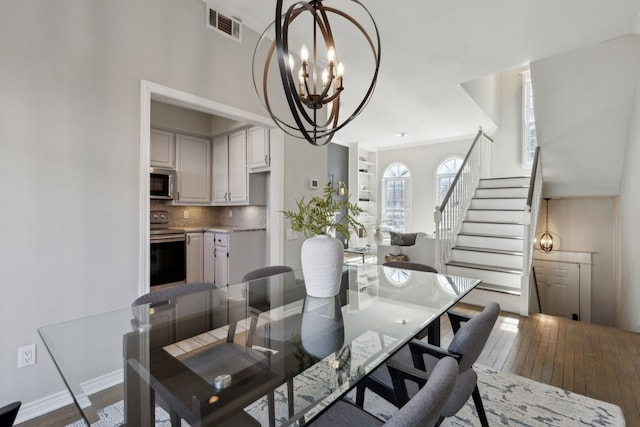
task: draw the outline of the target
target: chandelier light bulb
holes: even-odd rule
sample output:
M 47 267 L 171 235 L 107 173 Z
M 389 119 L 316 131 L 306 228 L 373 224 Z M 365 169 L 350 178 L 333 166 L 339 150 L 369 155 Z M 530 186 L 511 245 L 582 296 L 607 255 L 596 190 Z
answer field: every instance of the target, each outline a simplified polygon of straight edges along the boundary
M 308 49 L 306 45 L 303 45 L 301 49 L 301 53 L 300 54 L 301 60 L 303 63 L 307 63 L 308 61 L 309 53 Z
M 289 58 L 289 69 L 292 70 L 294 69 L 295 63 L 293 56 L 290 53 Z
M 341 79 L 342 79 L 344 72 L 344 66 L 342 62 L 338 64 L 337 71 L 337 77 Z
M 326 69 L 324 69 L 322 75 L 322 80 L 323 88 L 326 86 L 329 81 L 329 71 Z
M 331 46 L 328 50 L 327 55 L 329 63 L 331 64 L 335 62 L 335 56 L 336 58 L 335 49 L 332 47 Z

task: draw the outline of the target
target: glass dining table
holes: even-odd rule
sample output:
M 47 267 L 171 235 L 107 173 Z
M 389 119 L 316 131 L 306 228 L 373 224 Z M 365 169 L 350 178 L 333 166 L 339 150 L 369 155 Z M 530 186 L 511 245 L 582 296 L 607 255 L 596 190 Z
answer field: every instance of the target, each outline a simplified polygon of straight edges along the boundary
M 191 293 L 154 304 L 139 305 L 40 328 L 40 334 L 85 421 L 91 426 L 208 425 L 304 425 L 351 390 L 363 378 L 414 337 L 431 332 L 430 341 L 438 345 L 440 316 L 480 283 L 477 279 L 399 269 L 370 264 L 345 265 L 339 294 L 331 298 L 315 298 L 306 295 L 303 276 L 298 270 L 227 287 Z

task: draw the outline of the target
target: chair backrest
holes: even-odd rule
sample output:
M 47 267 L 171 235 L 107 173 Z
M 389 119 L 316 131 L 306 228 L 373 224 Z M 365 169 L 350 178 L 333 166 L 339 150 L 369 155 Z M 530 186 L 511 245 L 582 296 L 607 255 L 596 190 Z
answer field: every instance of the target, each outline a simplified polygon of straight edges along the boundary
M 392 416 L 390 420 L 383 425 L 390 427 L 407 427 L 412 426 L 431 427 L 435 425 L 438 420 L 445 405 L 455 385 L 459 370 L 458 365 L 454 359 L 449 356 L 440 360 L 436 365 L 430 375 L 426 384 L 410 399 L 408 403 Z
M 153 306 L 187 294 L 202 291 L 215 289 L 214 283 L 209 282 L 192 282 L 194 283 L 181 284 L 155 290 L 147 293 L 139 297 L 133 301 L 132 306 L 137 306 L 145 304 L 150 304 Z
M 277 265 L 275 266 L 269 266 L 261 268 L 251 271 L 247 273 L 241 278 L 241 282 L 244 282 L 257 279 L 262 278 L 268 277 L 274 275 L 294 271 L 291 267 L 283 265 Z
M 21 405 L 21 401 L 17 401 L 0 408 L 0 427 L 11 427 L 15 420 L 19 411 Z
M 220 297 L 216 292 L 212 292 L 204 298 L 198 293 L 217 289 L 212 282 L 193 282 L 185 284 L 181 284 L 155 290 L 141 296 L 132 302 L 131 306 L 133 317 L 131 323 L 134 330 L 148 324 L 152 325 L 151 344 L 152 348 L 161 347 L 204 332 L 222 324 L 226 323 L 226 316 L 222 317 L 222 312 L 227 312 L 220 307 Z M 177 320 L 176 306 L 182 304 L 183 319 Z M 230 327 L 228 336 L 228 340 L 233 340 L 235 329 Z M 187 312 L 192 314 L 187 318 L 183 315 Z
M 494 302 L 489 302 L 482 312 L 476 315 L 463 325 L 455 334 L 448 348 L 449 352 L 461 355 L 459 362 L 459 370 L 461 373 L 471 368 L 476 361 L 483 349 L 500 312 L 500 306 Z
M 430 266 L 423 264 L 416 263 L 405 261 L 390 261 L 383 263 L 383 266 L 396 268 L 400 268 L 418 271 L 430 272 L 435 273 L 439 273 L 436 269 Z

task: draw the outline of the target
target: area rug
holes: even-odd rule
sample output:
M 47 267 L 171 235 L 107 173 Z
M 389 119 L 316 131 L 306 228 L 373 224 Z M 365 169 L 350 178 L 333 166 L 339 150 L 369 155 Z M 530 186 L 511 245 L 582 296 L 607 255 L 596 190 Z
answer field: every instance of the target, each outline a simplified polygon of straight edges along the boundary
M 476 366 L 479 378 L 479 386 L 490 426 L 555 427 L 596 426 L 625 426 L 623 412 L 618 406 L 527 379 L 516 375 L 497 371 L 483 366 Z M 472 400 L 455 416 L 448 418 L 443 422 L 442 427 L 474 427 L 480 425 Z M 397 409 L 374 394 L 367 392 L 365 400 L 365 409 L 383 420 L 388 420 Z M 96 425 L 100 427 L 116 426 L 123 422 L 121 401 L 102 410 L 98 411 L 106 422 Z M 266 403 L 259 401 L 247 408 L 247 412 L 260 421 L 263 426 L 267 426 Z M 281 420 L 286 416 L 286 391 L 283 389 L 276 392 L 276 417 Z M 156 426 L 170 427 L 169 415 L 158 407 L 156 413 Z M 86 427 L 85 421 L 78 421 L 66 427 Z M 297 394 L 303 390 L 304 383 L 296 384 Z M 353 392 L 346 397 L 353 398 Z M 183 422 L 183 426 L 189 426 Z

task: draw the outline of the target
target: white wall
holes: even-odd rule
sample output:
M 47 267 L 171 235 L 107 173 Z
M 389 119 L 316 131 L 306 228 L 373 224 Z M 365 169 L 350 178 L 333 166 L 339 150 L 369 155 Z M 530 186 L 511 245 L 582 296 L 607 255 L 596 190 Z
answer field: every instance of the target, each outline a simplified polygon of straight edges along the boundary
M 3 341 L 0 357 L 0 403 L 21 399 L 26 404 L 66 389 L 38 336 L 38 327 L 126 306 L 138 295 L 140 270 L 138 248 L 143 243 L 139 224 L 140 212 L 139 194 L 140 142 L 140 79 L 154 82 L 259 115 L 267 116 L 255 95 L 251 74 L 251 58 L 258 35 L 246 29 L 242 45 L 205 28 L 205 4 L 200 0 L 94 0 L 63 0 L 55 2 L 27 0 L 2 3 L 0 10 L 0 142 L 0 191 L 6 204 L 0 215 L 0 281 L 6 294 L 0 313 L 0 330 Z M 17 370 L 17 347 L 31 343 L 38 343 L 38 364 Z M 298 169 L 315 168 L 316 157 L 306 154 L 296 159 Z M 294 184 L 285 182 L 283 191 Z
M 626 150 L 622 176 L 620 198 L 620 215 L 621 243 L 620 247 L 621 269 L 621 283 L 619 291 L 617 292 L 618 306 L 616 321 L 617 326 L 624 329 L 640 332 L 640 220 L 640 193 L 637 188 L 640 181 L 640 120 L 640 84 L 635 89 L 634 107 L 629 129 L 629 137 Z
M 495 140 L 492 145 L 491 168 L 491 177 L 530 176 L 530 170 L 522 167 L 522 146 L 521 142 L 522 136 L 522 85 L 521 72 L 526 70 L 526 66 L 498 73 L 499 89 L 500 117 L 497 130 L 491 137 Z
M 591 322 L 602 325 L 615 326 L 615 288 L 616 278 L 615 274 L 616 246 L 618 241 L 617 230 L 617 199 L 613 197 L 596 197 L 590 198 L 578 197 L 576 198 L 554 198 L 549 201 L 549 230 L 559 236 L 561 242 L 554 242 L 554 250 L 586 252 L 592 252 Z M 540 210 L 537 231 L 538 236 L 545 230 L 545 205 L 543 200 Z
M 441 161 L 452 155 L 465 156 L 473 140 L 472 136 L 471 138 L 459 141 L 426 145 L 378 152 L 378 165 L 377 176 L 381 179 L 385 168 L 395 161 L 401 161 L 409 167 L 412 176 L 411 199 L 411 206 L 412 210 L 411 223 L 407 227 L 407 232 L 424 232 L 430 234 L 436 231 L 433 215 L 436 204 L 436 197 L 435 178 L 436 170 Z

